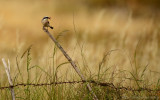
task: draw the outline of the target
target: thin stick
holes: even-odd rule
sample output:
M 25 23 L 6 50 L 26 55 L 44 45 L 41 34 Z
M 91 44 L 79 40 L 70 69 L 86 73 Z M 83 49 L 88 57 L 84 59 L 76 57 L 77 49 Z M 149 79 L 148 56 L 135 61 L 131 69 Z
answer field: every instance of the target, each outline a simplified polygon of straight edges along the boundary
M 44 32 L 46 32 L 52 40 L 61 51 L 63 54 L 73 67 L 77 73 L 80 77 L 82 81 L 86 82 L 86 80 L 82 73 L 81 73 L 79 69 L 74 62 L 70 57 L 65 51 L 62 47 L 57 41 L 50 33 L 47 29 L 43 28 Z M 87 87 L 89 91 L 90 91 L 93 96 L 93 98 L 94 100 L 98 100 L 97 96 L 96 96 L 91 87 L 89 84 L 90 83 L 87 83 Z
M 12 100 L 15 100 L 15 96 L 13 86 L 12 80 L 10 74 L 10 61 L 8 59 L 8 66 L 4 58 L 2 58 L 3 66 L 4 64 L 5 69 L 8 79 L 9 83 L 11 87 L 11 90 Z

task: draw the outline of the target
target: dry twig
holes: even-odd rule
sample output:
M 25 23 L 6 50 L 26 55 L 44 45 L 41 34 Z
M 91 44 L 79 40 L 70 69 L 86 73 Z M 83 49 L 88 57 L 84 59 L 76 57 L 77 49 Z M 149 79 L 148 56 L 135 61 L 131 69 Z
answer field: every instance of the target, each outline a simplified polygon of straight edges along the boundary
M 11 88 L 10 87 L 11 90 L 12 100 L 15 100 L 15 96 L 13 86 L 12 80 L 10 74 L 10 61 L 8 59 L 8 66 L 4 58 L 2 58 L 3 66 L 4 64 L 5 69 L 8 79 L 9 83 Z
M 79 76 L 80 76 L 81 80 L 85 82 L 86 80 L 82 73 L 81 73 L 79 69 L 74 62 L 70 57 L 65 51 L 55 38 L 53 37 L 47 29 L 43 28 L 43 29 L 48 35 L 51 39 L 61 51 L 63 54 L 73 67 Z M 87 87 L 89 91 L 90 91 L 93 96 L 93 98 L 94 100 L 98 100 L 97 96 L 96 96 L 91 87 L 89 84 L 90 83 L 87 83 Z

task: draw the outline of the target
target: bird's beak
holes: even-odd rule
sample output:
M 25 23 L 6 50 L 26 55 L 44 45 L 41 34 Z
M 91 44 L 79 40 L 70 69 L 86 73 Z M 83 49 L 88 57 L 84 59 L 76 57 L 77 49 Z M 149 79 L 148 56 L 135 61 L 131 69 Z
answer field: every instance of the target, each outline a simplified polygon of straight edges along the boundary
M 51 17 L 48 18 L 51 19 Z

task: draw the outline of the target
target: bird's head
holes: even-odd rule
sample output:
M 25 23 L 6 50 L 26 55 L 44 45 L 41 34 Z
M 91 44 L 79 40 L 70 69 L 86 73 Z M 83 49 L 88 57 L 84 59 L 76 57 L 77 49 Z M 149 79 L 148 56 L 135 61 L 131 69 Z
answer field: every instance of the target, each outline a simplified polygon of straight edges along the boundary
M 44 17 L 42 18 L 44 19 L 51 19 L 51 17 L 46 16 Z

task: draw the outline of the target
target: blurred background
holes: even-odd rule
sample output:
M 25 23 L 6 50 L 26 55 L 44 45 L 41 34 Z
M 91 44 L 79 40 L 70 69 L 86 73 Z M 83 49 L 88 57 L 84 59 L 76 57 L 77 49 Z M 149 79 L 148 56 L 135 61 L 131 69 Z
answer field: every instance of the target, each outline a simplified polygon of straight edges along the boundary
M 104 69 L 107 66 L 112 66 L 113 70 L 110 71 L 119 73 L 120 70 L 134 71 L 136 68 L 136 73 L 141 73 L 143 69 L 147 66 L 149 75 L 148 73 L 144 78 L 148 78 L 152 77 L 151 81 L 155 81 L 160 78 L 160 37 L 160 0 L 0 0 L 0 58 L 4 57 L 10 59 L 16 72 L 16 56 L 20 57 L 27 48 L 32 45 L 31 53 L 32 59 L 32 65 L 36 65 L 44 66 L 46 71 L 49 71 L 51 65 L 53 51 L 54 45 L 47 35 L 43 32 L 42 28 L 41 19 L 45 16 L 50 16 L 51 18 L 50 22 L 54 29 L 55 30 L 49 30 L 56 38 L 60 33 L 61 35 L 58 41 L 64 48 L 78 65 L 81 69 L 90 71 L 95 74 L 98 66 L 106 52 L 112 50 L 119 49 L 112 53 L 107 59 L 106 65 L 104 65 Z M 62 56 L 60 51 L 57 51 L 56 60 L 57 65 L 67 60 Z M 20 66 L 24 66 L 24 61 Z M 124 77 L 128 75 L 123 73 Z M 3 62 L 0 62 L 1 67 Z M 68 70 L 70 67 L 65 69 Z

